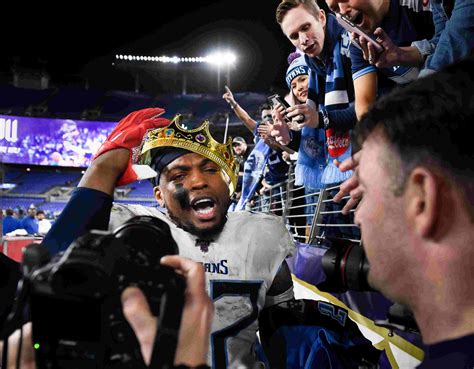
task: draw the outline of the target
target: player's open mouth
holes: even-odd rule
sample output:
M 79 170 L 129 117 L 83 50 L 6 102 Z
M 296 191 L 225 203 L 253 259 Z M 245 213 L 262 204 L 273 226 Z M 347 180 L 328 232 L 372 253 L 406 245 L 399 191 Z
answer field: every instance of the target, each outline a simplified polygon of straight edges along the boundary
M 191 207 L 197 215 L 199 219 L 204 220 L 208 220 L 214 218 L 217 208 L 214 199 L 207 197 L 204 198 L 194 199 L 191 204 Z
M 357 16 L 353 18 L 352 17 L 352 22 L 358 26 L 361 27 L 363 26 L 364 18 L 364 16 L 362 12 L 359 12 Z

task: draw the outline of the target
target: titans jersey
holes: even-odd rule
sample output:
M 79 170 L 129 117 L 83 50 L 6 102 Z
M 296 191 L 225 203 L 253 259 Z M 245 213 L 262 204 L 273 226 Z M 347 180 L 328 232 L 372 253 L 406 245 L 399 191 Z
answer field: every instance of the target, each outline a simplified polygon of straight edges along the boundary
M 275 297 L 267 298 L 266 293 L 269 289 L 276 274 L 284 259 L 293 252 L 294 244 L 280 217 L 260 213 L 236 212 L 228 213 L 228 219 L 221 233 L 209 244 L 204 245 L 193 235 L 176 226 L 167 216 L 154 208 L 137 205 L 114 204 L 111 214 L 110 227 L 111 231 L 134 215 L 150 215 L 155 216 L 169 224 L 172 235 L 178 246 L 180 255 L 203 264 L 206 274 L 206 289 L 214 304 L 215 310 L 208 355 L 208 365 L 214 368 L 258 368 L 263 367 L 255 355 L 256 334 L 258 329 L 257 317 L 263 308 L 294 297 L 287 292 Z

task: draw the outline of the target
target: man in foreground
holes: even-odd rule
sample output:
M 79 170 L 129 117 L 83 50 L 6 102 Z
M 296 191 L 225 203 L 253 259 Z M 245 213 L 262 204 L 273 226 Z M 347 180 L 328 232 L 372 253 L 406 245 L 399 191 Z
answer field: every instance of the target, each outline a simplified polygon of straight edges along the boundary
M 423 79 L 380 99 L 361 121 L 356 136 L 363 148 L 356 158 L 358 162 L 356 183 L 352 180 L 352 195 L 362 196 L 356 212 L 356 222 L 361 228 L 363 245 L 370 263 L 369 283 L 388 297 L 409 307 L 413 312 L 426 345 L 425 359 L 419 368 L 473 368 L 474 361 L 474 291 L 470 282 L 474 279 L 474 189 L 473 154 L 469 128 L 474 118 L 474 97 L 472 90 L 474 79 L 474 60 L 470 59 L 447 68 L 431 77 Z M 350 163 L 343 163 L 342 168 L 351 167 Z

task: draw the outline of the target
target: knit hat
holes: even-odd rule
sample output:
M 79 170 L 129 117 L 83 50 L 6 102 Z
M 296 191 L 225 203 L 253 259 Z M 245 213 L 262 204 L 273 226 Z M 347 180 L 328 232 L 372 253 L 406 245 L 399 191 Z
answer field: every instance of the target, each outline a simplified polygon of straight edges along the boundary
M 309 68 L 306 63 L 304 55 L 297 52 L 294 52 L 289 55 L 288 60 L 289 65 L 286 74 L 286 81 L 289 88 L 291 88 L 291 83 L 293 79 L 301 75 L 309 75 Z

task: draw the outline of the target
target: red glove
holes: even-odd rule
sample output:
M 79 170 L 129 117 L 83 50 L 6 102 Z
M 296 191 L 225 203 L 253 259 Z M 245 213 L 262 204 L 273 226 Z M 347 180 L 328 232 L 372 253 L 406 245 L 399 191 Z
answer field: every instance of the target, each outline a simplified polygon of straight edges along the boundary
M 166 111 L 161 108 L 145 108 L 131 113 L 121 120 L 95 154 L 93 160 L 105 152 L 120 148 L 124 148 L 130 150 L 130 155 L 129 164 L 117 183 L 118 186 L 127 184 L 141 179 L 150 178 L 157 174 L 148 166 L 133 164 L 132 159 L 133 155 L 140 147 L 144 136 L 148 130 L 166 126 L 171 122 L 165 118 L 158 118 Z

